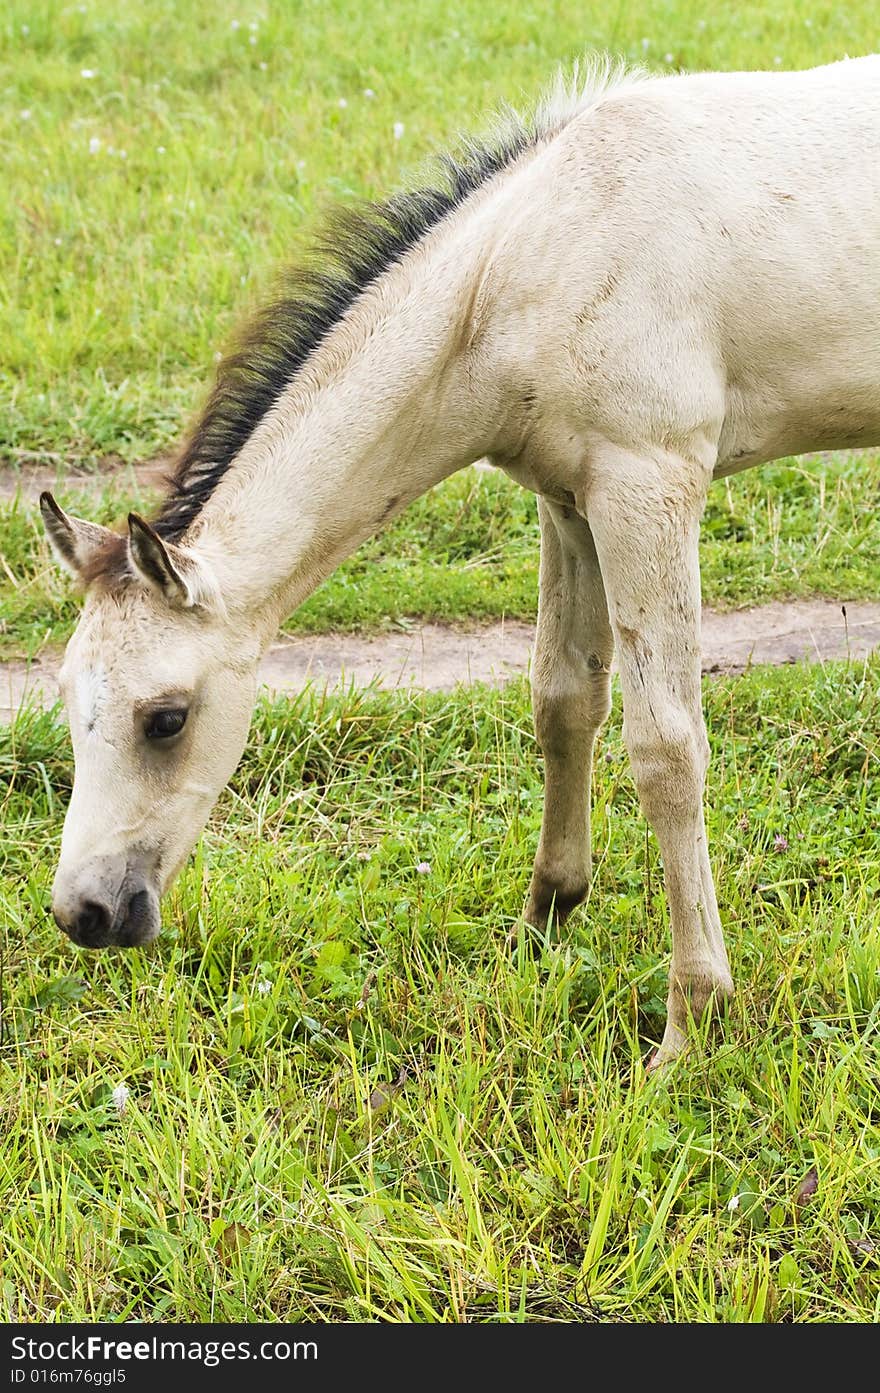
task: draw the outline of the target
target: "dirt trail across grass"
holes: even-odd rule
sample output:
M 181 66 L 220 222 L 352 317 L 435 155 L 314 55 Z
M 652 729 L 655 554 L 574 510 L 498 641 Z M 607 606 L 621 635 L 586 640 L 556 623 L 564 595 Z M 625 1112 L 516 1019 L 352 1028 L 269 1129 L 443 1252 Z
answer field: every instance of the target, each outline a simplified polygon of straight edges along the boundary
M 29 458 L 18 467 L 0 467 L 0 501 L 11 501 L 18 495 L 31 502 L 35 502 L 43 490 L 81 491 L 86 494 L 93 493 L 108 484 L 119 482 L 131 482 L 141 489 L 160 489 L 172 465 L 172 456 L 166 455 L 128 465 L 117 458 L 104 459 L 94 470 L 77 468 L 60 455 L 56 457 L 48 452 L 39 461 Z
M 527 670 L 534 634 L 533 625 L 512 621 L 466 629 L 426 623 L 407 631 L 371 636 L 332 634 L 284 638 L 270 648 L 262 664 L 261 677 L 268 690 L 278 693 L 297 691 L 310 682 L 320 686 L 352 683 L 362 686 L 374 681 L 386 688 L 412 687 L 446 692 L 460 683 L 487 682 L 497 686 Z M 880 602 L 855 602 L 845 605 L 829 599 L 770 604 L 750 609 L 724 613 L 703 610 L 703 671 L 707 673 L 736 673 L 753 664 L 779 665 L 803 660 L 818 661 L 848 656 L 858 660 L 880 646 Z M 0 721 L 6 721 L 26 699 L 49 705 L 57 698 L 56 677 L 61 655 L 53 650 L 28 665 L 17 660 L 0 665 Z
M 534 637 L 534 625 L 518 621 L 507 621 L 469 627 L 419 623 L 410 629 L 370 636 L 330 634 L 284 638 L 271 647 L 264 660 L 260 676 L 270 692 L 294 692 L 310 682 L 323 686 L 377 683 L 385 688 L 410 687 L 446 692 L 460 683 L 486 682 L 498 685 L 527 670 Z M 880 645 L 880 602 L 859 601 L 845 604 L 839 601 L 819 599 L 772 603 L 749 609 L 721 612 L 703 609 L 703 670 L 707 673 L 737 673 L 751 664 L 781 664 L 846 657 L 861 658 Z M 23 463 L 19 470 L 0 469 L 0 499 L 14 497 L 17 491 L 30 500 L 60 481 L 66 489 L 90 491 L 98 484 L 128 477 L 142 488 L 159 487 L 171 461 L 167 456 L 133 465 L 104 461 L 99 471 L 71 470 L 68 462 L 48 458 Z M 57 699 L 56 677 L 61 654 L 49 650 L 30 664 L 15 660 L 0 664 L 0 721 L 5 721 L 27 699 L 49 706 Z

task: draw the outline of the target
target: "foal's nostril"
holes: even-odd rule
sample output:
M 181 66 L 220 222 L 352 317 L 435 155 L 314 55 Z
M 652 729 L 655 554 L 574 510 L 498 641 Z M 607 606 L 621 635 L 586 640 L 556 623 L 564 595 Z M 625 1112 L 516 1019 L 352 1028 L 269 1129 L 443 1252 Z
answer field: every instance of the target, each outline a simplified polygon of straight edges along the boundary
M 128 902 L 126 918 L 119 934 L 119 943 L 123 946 L 134 946 L 142 943 L 149 933 L 152 905 L 149 893 L 145 888 L 132 894 Z
M 70 929 L 71 937 L 83 946 L 92 947 L 106 946 L 110 942 L 112 917 L 110 910 L 101 903 L 91 900 L 85 900 Z

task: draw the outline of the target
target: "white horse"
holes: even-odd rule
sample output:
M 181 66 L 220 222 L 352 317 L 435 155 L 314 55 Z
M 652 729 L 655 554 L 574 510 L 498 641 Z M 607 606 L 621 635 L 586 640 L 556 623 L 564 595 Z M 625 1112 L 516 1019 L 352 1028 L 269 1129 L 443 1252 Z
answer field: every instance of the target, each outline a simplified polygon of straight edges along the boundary
M 437 482 L 483 456 L 538 495 L 541 530 L 540 610 L 532 674 L 535 720 L 546 769 L 546 807 L 525 917 L 536 926 L 564 916 L 585 896 L 590 876 L 588 793 L 593 740 L 609 709 L 611 657 L 616 650 L 624 703 L 624 731 L 639 794 L 662 851 L 673 938 L 667 1023 L 656 1061 L 669 1061 L 685 1046 L 690 1018 L 733 990 L 706 844 L 702 797 L 709 753 L 701 707 L 699 525 L 711 479 L 784 455 L 880 443 L 880 57 L 798 72 L 658 77 L 594 68 L 586 83 L 560 84 L 527 124 L 514 118 L 495 142 L 447 163 L 444 187 L 403 195 L 337 225 L 318 270 L 295 277 L 222 366 L 208 403 L 183 448 L 169 496 L 151 525 L 132 514 L 124 537 L 65 515 L 48 494 L 40 501 L 52 548 L 88 591 L 61 673 L 77 766 L 52 898 L 56 921 L 79 945 L 146 943 L 159 932 L 158 901 L 180 868 L 243 751 L 255 696 L 258 659 L 285 618 L 364 540 Z

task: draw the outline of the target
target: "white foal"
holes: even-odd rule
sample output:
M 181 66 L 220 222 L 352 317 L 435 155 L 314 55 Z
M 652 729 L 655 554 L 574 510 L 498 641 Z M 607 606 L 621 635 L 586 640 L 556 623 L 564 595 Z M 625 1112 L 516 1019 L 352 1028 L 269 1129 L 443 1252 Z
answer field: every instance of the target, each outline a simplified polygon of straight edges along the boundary
M 700 698 L 699 523 L 711 478 L 787 454 L 880 443 L 880 58 L 865 58 L 802 73 L 703 75 L 654 79 L 606 71 L 578 88 L 561 85 L 530 124 L 513 124 L 491 148 L 471 147 L 441 188 L 402 196 L 337 230 L 330 274 L 295 278 L 219 371 L 216 387 L 181 453 L 174 486 L 152 526 L 133 517 L 125 538 L 65 516 L 46 495 L 43 512 L 54 549 L 89 592 L 62 671 L 77 765 L 52 905 L 61 927 L 83 945 L 144 942 L 158 933 L 158 900 L 181 865 L 244 747 L 260 655 L 285 617 L 365 538 L 443 477 L 484 455 L 539 495 L 542 543 L 540 609 L 533 673 L 535 718 L 547 774 L 546 808 L 526 915 L 536 926 L 565 915 L 585 894 L 590 874 L 588 799 L 592 742 L 609 709 L 610 666 L 616 650 L 623 694 L 625 734 L 639 793 L 662 852 L 673 935 L 668 1021 L 657 1059 L 671 1060 L 685 1045 L 690 1017 L 733 989 L 710 869 L 702 807 L 708 752 Z

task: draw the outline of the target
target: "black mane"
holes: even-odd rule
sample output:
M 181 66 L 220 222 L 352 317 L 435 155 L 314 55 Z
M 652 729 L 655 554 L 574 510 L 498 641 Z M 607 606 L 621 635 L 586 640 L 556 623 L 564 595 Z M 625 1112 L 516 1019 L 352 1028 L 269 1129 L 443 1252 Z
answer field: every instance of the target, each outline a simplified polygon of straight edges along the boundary
M 386 201 L 337 211 L 321 239 L 312 265 L 283 274 L 274 300 L 257 313 L 218 368 L 216 379 L 203 411 L 184 442 L 173 472 L 170 490 L 153 524 L 162 537 L 177 541 L 192 524 L 250 436 L 301 367 L 362 291 L 424 237 L 438 222 L 527 149 L 535 137 L 520 121 L 511 120 L 504 134 L 493 144 L 469 144 L 459 157 L 445 156 L 440 162 L 442 178 L 435 186 L 397 195 Z

